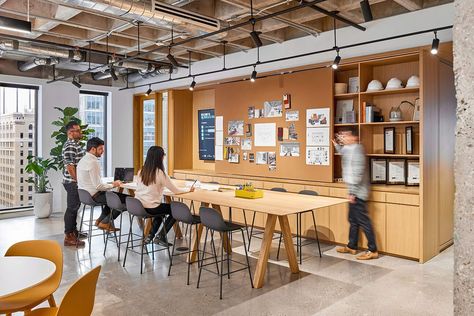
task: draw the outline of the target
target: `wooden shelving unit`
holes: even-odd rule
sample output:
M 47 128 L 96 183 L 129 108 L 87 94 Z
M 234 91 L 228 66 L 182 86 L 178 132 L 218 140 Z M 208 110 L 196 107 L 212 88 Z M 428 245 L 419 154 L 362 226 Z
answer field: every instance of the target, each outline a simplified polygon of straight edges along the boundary
M 373 191 L 368 203 L 369 213 L 373 222 L 378 246 L 382 251 L 407 257 L 416 258 L 423 262 L 434 256 L 452 242 L 453 225 L 452 221 L 454 184 L 441 179 L 448 179 L 447 174 L 452 174 L 452 167 L 446 163 L 453 164 L 452 145 L 445 146 L 452 143 L 455 123 L 455 101 L 446 105 L 445 100 L 454 97 L 454 87 L 452 71 L 438 69 L 447 68 L 425 50 L 419 49 L 394 55 L 382 54 L 373 59 L 356 60 L 340 66 L 333 74 L 334 83 L 349 83 L 349 77 L 359 77 L 359 93 L 349 93 L 334 95 L 333 102 L 333 135 L 340 131 L 349 129 L 358 134 L 360 141 L 364 146 L 367 153 L 367 170 L 370 170 L 370 158 L 420 160 L 420 186 L 416 188 L 403 185 L 377 184 L 372 187 L 384 186 L 386 190 L 385 197 Z M 420 79 L 420 87 L 366 92 L 369 81 L 377 79 L 385 86 L 391 78 L 396 77 L 405 84 L 411 75 L 417 75 Z M 341 214 L 342 208 L 330 210 L 330 225 L 337 242 L 346 243 L 347 213 Z M 338 102 L 347 102 L 352 99 L 357 123 L 335 122 Z M 389 122 L 390 110 L 398 106 L 404 101 L 414 102 L 418 98 L 421 105 L 420 121 L 413 121 L 413 107 L 401 105 L 402 121 Z M 383 122 L 365 122 L 362 114 L 364 102 L 375 106 L 381 110 Z M 395 152 L 391 154 L 384 154 L 384 130 L 392 126 L 395 130 Z M 334 151 L 333 156 L 333 168 L 334 182 L 342 176 L 341 155 Z M 406 154 L 406 127 L 413 127 L 413 154 Z M 418 190 L 416 194 L 403 194 L 404 187 L 408 190 Z M 442 198 L 446 191 L 448 196 L 449 203 Z M 364 247 L 366 242 L 364 238 L 359 245 Z

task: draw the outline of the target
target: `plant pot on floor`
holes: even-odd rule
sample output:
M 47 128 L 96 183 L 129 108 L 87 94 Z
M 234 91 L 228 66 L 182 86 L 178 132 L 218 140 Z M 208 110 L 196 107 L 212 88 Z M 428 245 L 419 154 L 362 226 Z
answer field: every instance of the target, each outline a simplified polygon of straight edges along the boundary
M 44 193 L 34 193 L 33 198 L 34 213 L 37 218 L 46 218 L 50 216 L 52 212 L 52 202 L 53 192 L 48 192 Z

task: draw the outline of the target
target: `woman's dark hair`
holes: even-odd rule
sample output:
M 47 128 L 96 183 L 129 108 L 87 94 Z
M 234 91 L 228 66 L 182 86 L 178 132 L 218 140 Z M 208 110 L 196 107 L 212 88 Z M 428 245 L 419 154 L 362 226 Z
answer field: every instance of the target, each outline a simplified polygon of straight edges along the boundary
M 163 159 L 165 155 L 164 149 L 159 146 L 151 146 L 148 150 L 145 162 L 141 170 L 140 174 L 143 184 L 147 186 L 155 183 L 156 179 L 156 174 L 158 171 L 158 169 L 164 172 Z

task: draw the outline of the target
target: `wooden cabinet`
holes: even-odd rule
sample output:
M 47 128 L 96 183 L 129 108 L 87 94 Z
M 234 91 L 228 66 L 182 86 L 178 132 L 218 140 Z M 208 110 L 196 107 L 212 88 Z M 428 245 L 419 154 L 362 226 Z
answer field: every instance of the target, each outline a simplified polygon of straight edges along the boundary
M 419 207 L 413 206 L 394 204 L 387 203 L 386 206 L 386 251 L 390 253 L 413 258 L 419 258 L 420 254 L 420 211 Z
M 370 218 L 371 219 L 375 235 L 376 243 L 379 251 L 386 252 L 386 204 L 377 202 L 368 202 L 368 210 Z M 367 240 L 364 234 L 361 229 L 360 233 L 359 244 L 360 247 L 367 248 Z
M 329 208 L 329 217 L 330 239 L 328 240 L 338 243 L 347 244 L 348 240 L 349 229 L 348 214 L 348 204 L 343 204 L 345 205 L 333 206 Z

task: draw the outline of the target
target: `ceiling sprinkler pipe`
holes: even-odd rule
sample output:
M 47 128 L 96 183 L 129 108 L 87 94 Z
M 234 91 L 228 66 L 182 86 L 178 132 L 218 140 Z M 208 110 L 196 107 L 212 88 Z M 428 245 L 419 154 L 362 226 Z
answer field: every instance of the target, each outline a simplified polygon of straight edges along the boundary
M 35 58 L 25 62 L 19 62 L 18 65 L 18 70 L 23 72 L 28 71 L 37 67 L 38 66 L 47 66 L 54 65 L 59 63 L 59 60 L 56 58 Z

